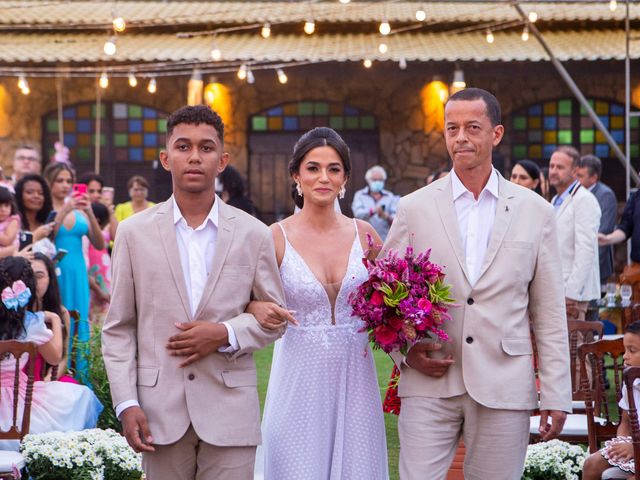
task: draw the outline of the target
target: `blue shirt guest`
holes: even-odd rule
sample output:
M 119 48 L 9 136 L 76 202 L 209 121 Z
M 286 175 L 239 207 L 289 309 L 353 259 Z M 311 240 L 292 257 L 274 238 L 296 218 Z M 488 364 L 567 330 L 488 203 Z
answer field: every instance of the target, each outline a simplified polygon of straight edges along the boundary
M 368 186 L 355 192 L 351 208 L 355 217 L 369 222 L 384 241 L 395 216 L 397 204 L 399 197 L 389 191 L 384 189 L 384 185 L 387 178 L 387 174 L 383 167 L 376 165 L 367 170 L 365 177 Z

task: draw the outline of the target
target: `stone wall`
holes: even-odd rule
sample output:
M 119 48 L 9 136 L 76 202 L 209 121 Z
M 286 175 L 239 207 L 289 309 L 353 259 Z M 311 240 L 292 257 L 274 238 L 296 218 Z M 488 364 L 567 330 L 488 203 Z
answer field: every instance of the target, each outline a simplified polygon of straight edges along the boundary
M 454 65 L 444 63 L 410 64 L 406 70 L 400 70 L 396 63 L 377 63 L 370 69 L 366 69 L 359 63 L 334 63 L 292 68 L 287 70 L 289 81 L 286 85 L 279 85 L 274 71 L 255 71 L 256 83 L 252 85 L 239 81 L 233 74 L 219 75 L 218 80 L 230 89 L 233 105 L 233 121 L 227 126 L 226 145 L 236 166 L 243 172 L 247 172 L 247 129 L 251 115 L 272 106 L 299 100 L 325 100 L 346 103 L 374 114 L 378 119 L 380 140 L 380 163 L 389 170 L 389 187 L 398 193 L 405 194 L 422 185 L 427 174 L 448 165 L 448 158 L 441 131 L 426 132 L 420 97 L 421 88 L 436 75 L 450 78 Z M 509 125 L 509 112 L 522 106 L 539 101 L 572 96 L 558 74 L 548 62 L 538 63 L 462 63 L 468 85 L 485 88 L 496 93 L 503 107 L 505 125 Z M 31 138 L 40 143 L 42 136 L 41 117 L 56 108 L 56 88 L 54 79 L 29 79 L 32 94 L 25 96 L 17 89 L 17 78 L 0 78 L 0 84 L 6 91 L 6 96 L 0 98 L 0 122 L 5 114 L 9 121 L 0 131 L 0 163 L 10 174 L 14 144 Z M 135 102 L 169 112 L 185 104 L 188 76 L 187 72 L 184 77 L 158 78 L 158 92 L 152 95 L 146 91 L 146 81 L 142 78 L 136 88 L 130 88 L 124 78 L 112 79 L 109 88 L 103 91 L 103 101 Z M 572 63 L 568 68 L 585 95 L 624 101 L 624 82 L 622 62 Z M 63 79 L 63 105 L 96 100 L 95 79 L 76 79 Z M 510 167 L 509 129 L 500 150 L 505 159 L 505 167 Z

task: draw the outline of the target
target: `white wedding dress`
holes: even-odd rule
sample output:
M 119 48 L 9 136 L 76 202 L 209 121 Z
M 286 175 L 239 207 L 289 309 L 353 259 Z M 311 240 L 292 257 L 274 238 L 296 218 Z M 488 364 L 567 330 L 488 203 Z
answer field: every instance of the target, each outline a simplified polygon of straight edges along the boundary
M 364 324 L 358 317 L 352 317 L 347 295 L 368 277 L 362 261 L 363 252 L 354 220 L 355 234 L 346 273 L 340 285 L 322 285 L 289 242 L 282 226 L 286 247 L 280 270 L 288 308 L 294 311 L 300 326 L 289 326 L 284 336 L 275 346 L 263 422 L 264 480 L 386 480 L 388 476 L 387 454 L 384 421 L 373 356 L 368 344 L 366 333 L 359 331 Z M 262 465 L 257 464 L 257 479 Z

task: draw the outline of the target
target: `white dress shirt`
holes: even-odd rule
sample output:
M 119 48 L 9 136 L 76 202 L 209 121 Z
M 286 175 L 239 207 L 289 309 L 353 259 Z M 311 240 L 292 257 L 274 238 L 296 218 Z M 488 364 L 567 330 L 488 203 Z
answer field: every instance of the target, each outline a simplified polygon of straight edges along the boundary
M 472 284 L 476 282 L 488 247 L 494 222 L 498 198 L 498 175 L 494 168 L 487 183 L 476 200 L 473 194 L 463 184 L 453 169 L 451 173 L 453 199 L 464 252 L 467 270 Z
M 214 257 L 218 228 L 218 198 L 217 196 L 210 211 L 203 223 L 195 229 L 189 226 L 182 214 L 174 197 L 172 197 L 173 207 L 173 219 L 176 231 L 176 237 L 180 259 L 191 310 L 191 316 L 194 316 L 201 299 Z M 239 347 L 233 328 L 226 322 L 222 322 L 228 333 L 229 346 L 219 348 L 220 353 L 228 353 L 236 351 Z M 127 408 L 140 405 L 136 400 L 128 400 L 117 405 L 115 409 L 117 417 Z

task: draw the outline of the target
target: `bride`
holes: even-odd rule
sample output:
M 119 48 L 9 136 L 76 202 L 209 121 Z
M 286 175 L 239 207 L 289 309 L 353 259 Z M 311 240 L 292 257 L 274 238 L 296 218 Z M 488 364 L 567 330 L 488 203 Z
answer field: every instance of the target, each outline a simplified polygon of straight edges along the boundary
M 289 169 L 297 189 L 296 202 L 301 211 L 271 226 L 288 308 L 295 312 L 295 320 L 275 348 L 263 420 L 264 480 L 359 480 L 384 480 L 388 478 L 387 454 L 384 422 L 374 362 L 360 318 L 352 317 L 347 295 L 368 277 L 362 260 L 367 234 L 372 235 L 376 244 L 382 243 L 374 229 L 365 222 L 349 218 L 334 210 L 334 200 L 343 196 L 351 168 L 349 149 L 341 137 L 331 128 L 320 127 L 307 132 L 296 143 Z M 276 305 L 264 302 L 252 302 L 248 308 L 265 328 L 278 328 L 288 315 Z

